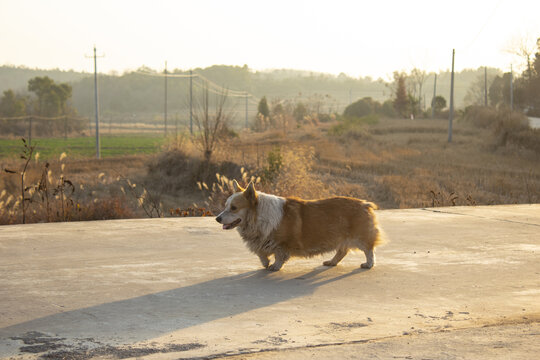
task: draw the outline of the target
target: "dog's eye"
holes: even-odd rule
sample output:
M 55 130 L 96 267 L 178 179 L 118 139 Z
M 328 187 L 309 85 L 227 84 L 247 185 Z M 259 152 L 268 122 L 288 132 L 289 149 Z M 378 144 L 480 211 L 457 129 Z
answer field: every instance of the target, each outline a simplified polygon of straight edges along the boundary
M 236 206 L 232 205 L 231 208 L 232 211 L 235 211 L 237 209 Z

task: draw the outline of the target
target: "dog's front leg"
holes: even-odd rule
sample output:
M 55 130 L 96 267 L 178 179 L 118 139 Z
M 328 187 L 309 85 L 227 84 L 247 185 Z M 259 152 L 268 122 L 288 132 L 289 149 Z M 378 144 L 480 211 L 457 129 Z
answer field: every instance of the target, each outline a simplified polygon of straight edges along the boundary
M 269 266 L 269 259 L 267 254 L 264 254 L 261 253 L 257 254 L 264 268 L 268 268 Z
M 274 252 L 274 254 L 275 260 L 273 264 L 268 267 L 267 269 L 271 271 L 276 271 L 280 270 L 283 265 L 290 257 L 289 253 L 283 249 L 279 248 Z

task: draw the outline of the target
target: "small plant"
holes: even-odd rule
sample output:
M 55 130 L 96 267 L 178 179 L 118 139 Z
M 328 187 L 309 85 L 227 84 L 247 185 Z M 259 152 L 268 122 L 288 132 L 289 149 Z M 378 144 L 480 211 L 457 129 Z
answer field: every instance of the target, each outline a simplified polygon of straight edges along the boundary
M 51 221 L 51 215 L 50 198 L 49 185 L 53 182 L 48 180 L 52 178 L 51 174 L 53 174 L 49 168 L 50 164 L 47 162 L 42 170 L 40 179 L 35 187 L 36 191 L 39 195 L 43 204 L 45 205 L 46 215 L 46 221 L 49 222 Z
M 125 182 L 128 191 L 137 202 L 138 206 L 143 209 L 143 210 L 149 218 L 159 217 L 163 217 L 163 207 L 159 196 L 157 196 L 148 190 L 146 187 L 142 186 L 142 190 L 140 192 L 137 188 L 137 184 L 133 183 L 128 179 L 122 176 L 118 176 L 119 179 Z M 121 191 L 125 194 L 124 187 L 121 187 Z
M 20 201 L 22 214 L 22 223 L 25 224 L 26 222 L 26 212 L 28 208 L 29 204 L 32 200 L 31 195 L 33 193 L 29 193 L 30 197 L 26 197 L 27 193 L 34 187 L 29 186 L 25 186 L 25 179 L 28 165 L 32 158 L 36 145 L 30 145 L 27 143 L 25 138 L 21 138 L 24 147 L 20 158 L 24 160 L 24 165 L 22 171 L 19 172 L 21 178 L 20 181 L 21 186 L 20 187 L 21 193 L 19 201 Z M 5 173 L 17 174 L 17 172 L 13 170 L 8 169 L 4 169 Z
M 62 212 L 61 216 L 57 211 L 57 217 L 65 221 L 68 219 L 68 207 L 74 208 L 74 203 L 72 197 L 75 191 L 75 187 L 71 181 L 66 179 L 64 175 L 65 165 L 64 163 L 61 163 L 61 170 L 60 177 L 57 182 L 56 186 L 53 190 L 53 195 L 57 197 L 60 201 L 60 207 Z M 61 162 L 67 157 L 66 153 L 62 153 L 60 157 Z
M 439 191 L 437 192 L 430 190 L 430 194 L 432 198 L 431 200 L 432 202 L 431 206 L 434 207 L 444 206 L 447 204 L 451 204 L 452 206 L 456 206 L 456 201 L 459 197 L 453 192 L 447 195 Z
M 169 213 L 171 216 L 188 217 L 200 217 L 213 216 L 214 214 L 209 210 L 203 207 L 199 207 L 195 204 L 191 207 L 189 207 L 185 209 L 180 208 L 172 209 L 174 208 L 169 209 Z
M 205 203 L 210 212 L 220 212 L 227 198 L 234 193 L 234 188 L 233 181 L 224 175 L 216 174 L 217 182 L 213 183 L 211 188 L 204 182 L 197 182 L 198 191 L 209 192 L 208 200 Z M 247 169 L 241 168 L 241 180 L 237 181 L 241 184 L 246 185 L 251 181 L 258 185 L 261 181 L 261 178 L 250 175 Z
M 458 201 L 459 197 L 456 193 L 452 192 L 446 194 L 440 191 L 436 192 L 430 189 L 431 203 L 431 207 L 450 206 L 456 206 Z M 463 198 L 466 205 L 475 206 L 476 202 L 470 194 Z

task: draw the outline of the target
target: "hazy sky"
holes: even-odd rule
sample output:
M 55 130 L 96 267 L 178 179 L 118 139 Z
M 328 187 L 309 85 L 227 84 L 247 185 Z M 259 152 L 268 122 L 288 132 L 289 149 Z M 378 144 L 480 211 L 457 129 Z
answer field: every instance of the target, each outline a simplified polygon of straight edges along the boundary
M 169 68 L 186 69 L 216 64 L 239 65 L 247 64 L 251 69 L 292 68 L 355 76 L 387 77 L 395 70 L 409 70 L 416 67 L 430 71 L 450 69 L 452 48 L 456 48 L 456 70 L 487 65 L 508 70 L 512 61 L 518 67 L 518 61 L 503 50 L 513 43 L 526 37 L 531 41 L 540 36 L 540 1 L 522 0 L 462 1 L 385 1 L 336 0 L 286 1 L 240 1 L 230 0 L 152 1 L 0 0 L 0 65 L 24 65 L 30 67 L 70 69 L 92 71 L 93 62 L 84 55 L 90 55 L 94 44 L 105 57 L 98 62 L 99 71 L 108 72 L 139 68 L 142 64 L 161 71 L 167 59 Z

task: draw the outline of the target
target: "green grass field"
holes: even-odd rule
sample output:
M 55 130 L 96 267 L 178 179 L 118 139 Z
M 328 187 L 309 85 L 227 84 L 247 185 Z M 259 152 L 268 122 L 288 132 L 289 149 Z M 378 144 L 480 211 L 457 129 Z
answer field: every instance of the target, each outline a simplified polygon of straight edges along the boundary
M 148 154 L 152 154 L 158 152 L 165 141 L 164 137 L 148 135 L 125 135 L 121 136 L 101 136 L 101 157 L 112 157 L 125 155 Z M 87 158 L 96 156 L 95 138 L 91 137 L 79 137 L 75 138 L 40 138 L 32 140 L 32 145 L 35 146 L 35 153 L 39 153 L 41 159 L 53 159 L 59 157 L 62 152 L 73 158 Z M 18 158 L 21 153 L 24 145 L 20 139 L 0 139 L 0 158 Z

